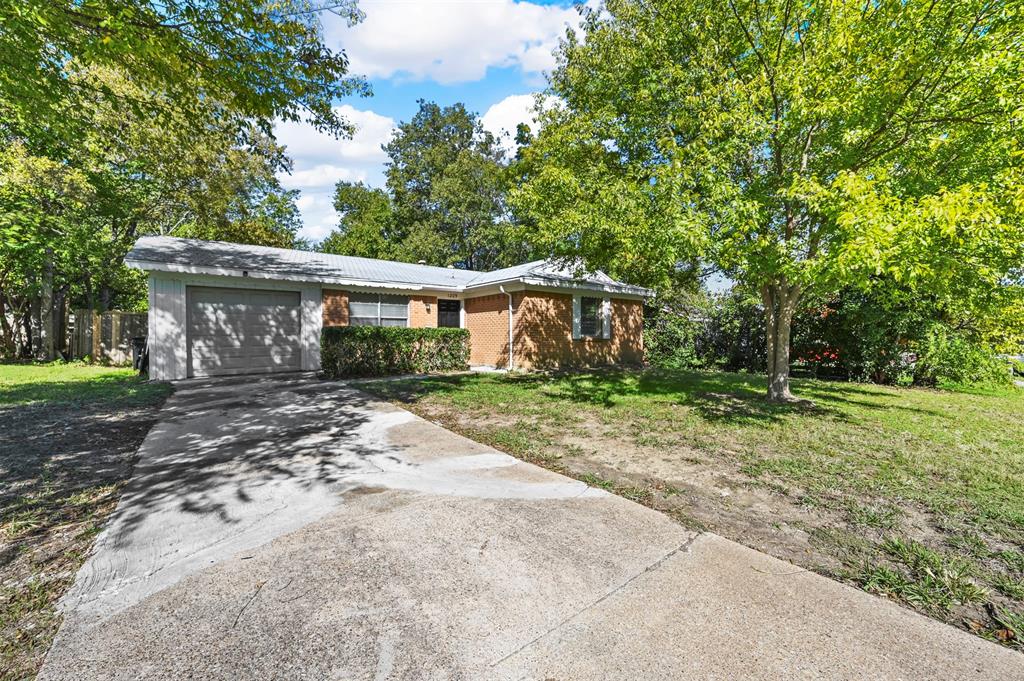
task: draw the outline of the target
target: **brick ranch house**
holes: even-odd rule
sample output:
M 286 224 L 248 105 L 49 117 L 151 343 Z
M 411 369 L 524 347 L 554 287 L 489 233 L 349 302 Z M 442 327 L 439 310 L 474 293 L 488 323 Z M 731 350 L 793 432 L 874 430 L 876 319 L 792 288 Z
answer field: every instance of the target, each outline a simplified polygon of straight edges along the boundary
M 316 370 L 320 369 L 320 333 L 324 326 L 369 325 L 467 328 L 470 333 L 471 366 L 528 369 L 639 363 L 642 359 L 643 302 L 651 291 L 615 281 L 601 272 L 580 279 L 544 260 L 490 272 L 482 272 L 293 250 L 165 237 L 142 237 L 126 257 L 126 264 L 149 273 L 149 372 L 153 379 L 168 380 L 205 376 L 283 371 Z

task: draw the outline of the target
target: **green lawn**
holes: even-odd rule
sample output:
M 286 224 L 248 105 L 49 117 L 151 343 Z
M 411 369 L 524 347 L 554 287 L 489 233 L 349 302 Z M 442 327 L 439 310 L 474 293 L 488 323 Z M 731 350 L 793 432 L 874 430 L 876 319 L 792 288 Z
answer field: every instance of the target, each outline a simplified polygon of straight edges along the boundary
M 762 377 L 739 374 L 647 371 L 590 373 L 557 377 L 486 375 L 369 384 L 368 388 L 449 427 L 511 453 L 652 506 L 693 527 L 706 528 L 804 566 L 892 598 L 942 620 L 1020 648 L 1024 634 L 1024 390 L 959 393 L 808 380 L 794 380 L 794 391 L 814 405 L 776 405 L 766 402 Z
M 128 369 L 71 363 L 46 365 L 0 364 L 0 523 L 0 679 L 33 678 L 61 621 L 53 605 L 69 586 L 107 515 L 113 510 L 125 481 L 130 475 L 136 451 L 154 421 L 157 409 L 171 389 L 165 384 L 148 382 Z

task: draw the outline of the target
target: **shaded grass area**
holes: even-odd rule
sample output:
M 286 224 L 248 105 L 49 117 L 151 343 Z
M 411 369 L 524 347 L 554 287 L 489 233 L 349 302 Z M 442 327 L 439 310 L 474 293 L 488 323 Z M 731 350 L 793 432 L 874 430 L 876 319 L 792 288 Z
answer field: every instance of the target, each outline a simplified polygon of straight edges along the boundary
M 794 391 L 813 403 L 776 405 L 764 399 L 764 378 L 743 374 L 652 371 L 638 372 L 607 371 L 557 376 L 480 375 L 370 384 L 367 388 L 480 441 L 656 508 L 693 527 L 706 528 L 801 565 L 889 597 L 932 616 L 1018 648 L 1024 647 L 1024 393 L 1013 389 L 953 393 L 811 380 L 794 380 Z
M 5 482 L 0 490 L 0 679 L 33 678 L 61 621 L 54 605 L 71 584 L 106 516 L 114 509 L 123 484 L 130 475 L 136 450 L 154 421 L 157 409 L 171 390 L 167 384 L 149 382 L 126 369 L 72 363 L 41 365 L 0 365 L 0 477 Z

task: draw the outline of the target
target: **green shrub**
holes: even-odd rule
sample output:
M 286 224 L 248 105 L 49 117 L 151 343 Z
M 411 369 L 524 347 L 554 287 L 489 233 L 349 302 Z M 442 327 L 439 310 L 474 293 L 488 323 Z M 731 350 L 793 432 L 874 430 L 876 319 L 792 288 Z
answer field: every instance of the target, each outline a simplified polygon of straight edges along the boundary
M 935 325 L 929 332 L 922 345 L 915 371 L 915 383 L 940 386 L 1003 385 L 1011 381 L 1010 367 L 1007 361 L 999 358 L 991 349 L 981 343 L 973 341 L 964 336 L 939 325 Z
M 424 373 L 463 370 L 468 367 L 469 351 L 469 333 L 466 329 L 353 326 L 349 327 L 325 327 L 322 332 L 321 345 L 321 364 L 323 372 L 330 378 L 364 377 L 414 373 Z
M 683 289 L 662 291 L 650 306 L 645 317 L 644 343 L 647 360 L 653 367 L 679 369 L 703 368 L 736 371 L 763 371 L 766 364 L 764 319 L 758 301 L 739 289 L 718 293 L 710 293 Z

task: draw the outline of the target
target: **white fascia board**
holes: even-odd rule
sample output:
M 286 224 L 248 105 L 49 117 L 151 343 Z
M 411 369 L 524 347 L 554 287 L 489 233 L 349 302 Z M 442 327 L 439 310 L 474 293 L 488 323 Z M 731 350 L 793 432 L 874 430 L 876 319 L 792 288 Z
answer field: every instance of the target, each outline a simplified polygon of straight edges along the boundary
M 259 279 L 316 283 L 378 289 L 383 288 L 410 291 L 422 291 L 426 286 L 399 282 L 379 282 L 340 278 L 295 274 L 262 272 L 257 270 L 241 270 L 222 268 L 161 263 L 125 259 L 125 265 L 145 271 L 159 271 L 164 272 Z M 462 287 L 442 287 L 432 286 L 429 288 L 443 291 L 461 292 Z

